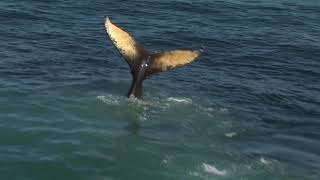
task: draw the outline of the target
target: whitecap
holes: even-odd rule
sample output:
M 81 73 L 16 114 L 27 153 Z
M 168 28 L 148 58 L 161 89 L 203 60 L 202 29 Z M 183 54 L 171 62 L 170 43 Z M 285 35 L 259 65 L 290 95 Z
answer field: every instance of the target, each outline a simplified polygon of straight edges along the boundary
M 204 171 L 208 173 L 213 174 L 220 176 L 224 176 L 228 173 L 227 172 L 226 170 L 218 170 L 215 166 L 204 163 L 202 163 L 202 167 Z
M 188 98 L 180 98 L 174 97 L 170 97 L 166 99 L 169 101 L 181 103 L 190 104 L 192 103 L 192 100 Z
M 229 133 L 225 133 L 225 136 L 231 138 L 237 135 L 237 133 L 235 132 L 231 132 Z
M 271 163 L 271 161 L 267 160 L 263 157 L 261 157 L 260 160 L 261 163 L 265 165 L 270 165 Z
M 228 109 L 226 108 L 219 108 L 219 111 L 223 113 L 228 113 Z

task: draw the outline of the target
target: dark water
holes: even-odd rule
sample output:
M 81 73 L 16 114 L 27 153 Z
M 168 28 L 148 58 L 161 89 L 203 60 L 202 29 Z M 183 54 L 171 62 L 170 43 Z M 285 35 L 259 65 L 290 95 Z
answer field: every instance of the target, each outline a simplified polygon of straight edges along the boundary
M 263 0 L 259 1 L 231 0 L 212 1 L 208 0 L 119 1 L 99 0 L 84 1 L 68 0 L 45 1 L 35 0 L 1 0 L 0 8 L 0 179 L 15 180 L 84 179 L 88 180 L 147 179 L 240 179 L 289 179 L 320 179 L 320 0 Z M 142 101 L 126 99 L 125 95 L 130 85 L 130 75 L 127 65 L 107 38 L 103 22 L 105 16 L 110 16 L 113 22 L 128 30 L 150 51 L 205 48 L 205 52 L 200 60 L 184 68 L 169 71 L 144 82 L 145 97 Z

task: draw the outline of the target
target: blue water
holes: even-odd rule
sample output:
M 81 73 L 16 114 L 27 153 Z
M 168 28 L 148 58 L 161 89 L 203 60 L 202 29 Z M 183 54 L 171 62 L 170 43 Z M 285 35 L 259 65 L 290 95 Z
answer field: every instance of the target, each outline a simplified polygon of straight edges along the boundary
M 1 0 L 0 6 L 0 180 L 53 180 L 60 179 L 73 180 L 181 179 L 187 180 L 226 179 L 252 180 L 273 179 L 289 180 L 320 179 L 320 0 L 222 0 L 218 1 L 204 0 L 173 0 L 151 1 L 133 0 L 128 1 L 98 0 L 85 1 L 67 0 L 46 1 L 28 0 Z M 104 27 L 105 16 L 128 31 L 150 51 L 204 48 L 205 52 L 199 60 L 186 67 L 162 73 L 144 82 L 144 100 L 128 100 L 125 96 L 130 86 L 131 76 L 127 65 L 107 37 Z

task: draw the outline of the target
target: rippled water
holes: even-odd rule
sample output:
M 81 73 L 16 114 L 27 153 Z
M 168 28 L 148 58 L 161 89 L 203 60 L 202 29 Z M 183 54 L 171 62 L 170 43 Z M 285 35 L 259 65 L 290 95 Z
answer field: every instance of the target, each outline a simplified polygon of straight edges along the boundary
M 73 179 L 107 180 L 124 179 L 253 179 L 311 179 L 318 180 L 320 176 L 320 29 L 320 4 L 318 0 L 262 0 L 258 1 L 232 0 L 212 1 L 208 0 L 118 1 L 95 0 L 89 1 L 61 0 L 51 1 L 1 0 L 0 5 L 0 159 L 0 179 L 20 180 Z M 125 95 L 130 85 L 131 78 L 127 65 L 107 38 L 103 23 L 105 16 L 109 16 L 114 22 L 129 31 L 150 51 L 205 48 L 205 52 L 200 60 L 186 67 L 162 73 L 144 82 L 144 100 L 128 100 Z

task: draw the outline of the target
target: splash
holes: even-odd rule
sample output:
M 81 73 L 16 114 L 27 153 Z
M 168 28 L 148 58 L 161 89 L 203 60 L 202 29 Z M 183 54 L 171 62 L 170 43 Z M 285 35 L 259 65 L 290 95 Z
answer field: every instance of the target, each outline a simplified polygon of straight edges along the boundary
M 119 105 L 122 100 L 119 96 L 114 96 L 110 94 L 110 95 L 97 96 L 97 99 L 102 101 L 104 103 L 110 105 Z

